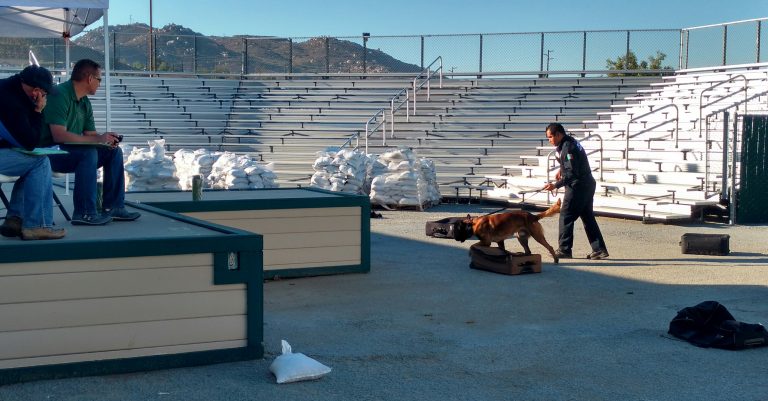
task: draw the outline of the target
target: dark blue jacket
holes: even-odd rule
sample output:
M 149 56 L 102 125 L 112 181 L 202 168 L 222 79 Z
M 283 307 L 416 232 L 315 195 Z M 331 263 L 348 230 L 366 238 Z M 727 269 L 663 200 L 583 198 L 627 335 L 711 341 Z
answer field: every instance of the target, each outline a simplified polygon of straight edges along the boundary
M 584 182 L 594 183 L 586 152 L 579 142 L 570 135 L 565 135 L 563 139 L 556 149 L 557 155 L 557 159 L 561 167 L 561 179 L 554 184 L 558 188 L 565 186 L 573 188 Z
M 43 114 L 35 111 L 36 106 L 26 94 L 22 88 L 21 79 L 18 74 L 5 79 L 0 79 L 0 120 L 5 127 L 21 146 L 27 150 L 31 150 L 35 148 L 39 142 L 43 124 Z M 0 140 L 0 148 L 8 148 L 13 147 L 7 140 Z

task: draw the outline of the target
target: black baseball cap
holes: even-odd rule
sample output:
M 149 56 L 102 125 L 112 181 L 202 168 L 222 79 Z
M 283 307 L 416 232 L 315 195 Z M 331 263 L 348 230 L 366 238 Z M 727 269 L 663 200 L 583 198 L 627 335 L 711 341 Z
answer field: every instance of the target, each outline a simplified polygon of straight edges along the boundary
M 50 94 L 57 94 L 57 88 L 53 83 L 53 79 L 51 73 L 46 68 L 34 65 L 31 65 L 27 67 L 19 74 L 21 78 L 22 82 L 34 88 L 39 88 Z

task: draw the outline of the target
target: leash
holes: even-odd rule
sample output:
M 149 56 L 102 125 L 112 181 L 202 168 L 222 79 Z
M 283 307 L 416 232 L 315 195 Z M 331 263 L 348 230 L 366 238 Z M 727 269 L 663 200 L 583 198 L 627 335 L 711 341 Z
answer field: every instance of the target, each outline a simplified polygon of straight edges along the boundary
M 542 188 L 533 190 L 526 190 L 520 191 L 517 193 L 522 194 L 532 194 L 536 193 L 545 192 L 545 190 L 542 186 Z M 509 209 L 509 207 L 505 207 L 485 214 L 479 217 L 484 217 L 501 212 L 505 210 Z M 558 189 L 554 189 L 553 191 L 549 191 L 549 192 L 552 197 L 556 197 L 558 193 Z

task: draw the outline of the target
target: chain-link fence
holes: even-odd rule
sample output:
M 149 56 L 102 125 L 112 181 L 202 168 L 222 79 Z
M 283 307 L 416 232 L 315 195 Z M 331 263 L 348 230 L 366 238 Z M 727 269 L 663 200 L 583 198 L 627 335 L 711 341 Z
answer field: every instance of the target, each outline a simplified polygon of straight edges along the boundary
M 612 69 L 673 69 L 736 64 L 766 61 L 766 34 L 762 26 L 765 19 L 754 20 L 683 29 L 641 30 L 619 30 L 403 36 L 317 37 L 278 38 L 270 37 L 212 37 L 168 33 L 168 27 L 154 32 L 151 43 L 149 33 L 132 27 L 110 33 L 110 60 L 114 70 L 161 71 L 192 73 L 251 74 L 329 73 L 334 74 L 377 73 L 409 73 L 418 71 L 441 55 L 445 72 L 478 74 L 569 72 L 575 74 L 591 72 L 603 73 Z M 65 45 L 61 39 L 32 39 L 0 38 L 0 67 L 21 67 L 27 63 L 27 50 L 34 51 L 42 65 L 62 70 L 65 64 Z M 94 34 L 82 35 L 73 41 L 70 50 L 70 63 L 86 57 L 104 62 L 104 37 Z
M 766 52 L 766 40 L 768 36 L 765 31 L 767 18 L 749 20 L 681 29 L 681 47 L 680 68 L 691 68 L 732 65 L 765 62 L 768 58 Z

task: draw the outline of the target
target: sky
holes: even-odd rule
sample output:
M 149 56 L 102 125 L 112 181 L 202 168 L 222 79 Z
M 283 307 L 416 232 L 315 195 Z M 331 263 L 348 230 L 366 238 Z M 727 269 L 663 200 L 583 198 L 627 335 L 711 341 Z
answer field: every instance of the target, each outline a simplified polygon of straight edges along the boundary
M 598 0 L 581 1 L 575 0 L 439 0 L 389 0 L 383 1 L 341 0 L 152 0 L 152 26 L 160 27 L 173 22 L 205 35 L 227 36 L 240 35 L 291 37 L 337 36 L 360 36 L 364 31 L 374 35 L 412 35 L 560 31 L 579 30 L 646 29 L 675 29 L 755 18 L 768 17 L 768 0 L 642 0 L 638 1 Z M 149 24 L 150 0 L 110 0 L 109 25 L 125 24 L 136 22 Z

